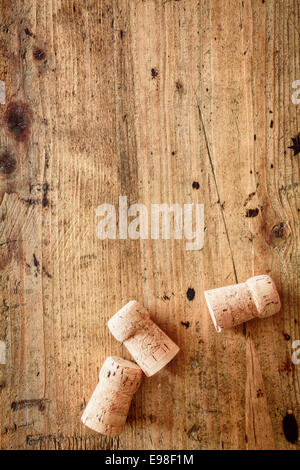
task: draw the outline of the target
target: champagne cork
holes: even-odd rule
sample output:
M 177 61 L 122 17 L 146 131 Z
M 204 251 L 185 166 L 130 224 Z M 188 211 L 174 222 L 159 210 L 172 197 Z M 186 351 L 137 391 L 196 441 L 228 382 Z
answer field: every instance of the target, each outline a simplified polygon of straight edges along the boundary
M 265 318 L 273 315 L 280 311 L 281 305 L 280 299 L 275 284 L 269 275 L 259 275 L 249 279 L 244 283 L 228 286 L 206 291 L 204 293 L 211 317 L 217 332 L 221 332 L 225 328 L 230 328 L 254 318 Z
M 138 365 L 130 361 L 117 357 L 108 357 L 105 361 L 100 371 L 99 378 L 99 382 L 81 418 L 83 424 L 97 432 L 110 436 L 116 436 L 122 433 L 127 417 L 132 398 L 134 394 L 138 389 L 141 383 L 142 377 L 142 371 Z
M 133 300 L 126 305 L 111 318 L 108 323 L 108 327 L 115 338 L 126 346 L 128 350 L 137 363 L 148 377 L 153 375 L 163 368 L 166 364 L 170 362 L 179 351 L 179 347 L 152 321 L 148 312 L 145 308 Z

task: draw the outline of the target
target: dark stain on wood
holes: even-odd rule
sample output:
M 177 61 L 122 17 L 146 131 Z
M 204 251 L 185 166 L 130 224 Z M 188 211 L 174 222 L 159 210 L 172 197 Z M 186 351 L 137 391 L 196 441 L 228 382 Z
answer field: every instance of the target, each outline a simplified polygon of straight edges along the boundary
M 286 224 L 283 222 L 281 222 L 273 227 L 271 231 L 273 237 L 276 238 L 282 238 L 285 236 L 286 230 L 285 231 Z
M 33 206 L 39 203 L 40 201 L 36 199 L 30 198 L 26 199 L 22 199 L 24 202 L 25 203 L 29 205 L 29 206 Z
M 8 130 L 18 142 L 23 142 L 28 139 L 30 133 L 32 120 L 32 113 L 29 107 L 26 103 L 20 101 L 16 101 L 9 104 L 4 115 L 4 124 Z
M 246 212 L 246 216 L 247 218 L 251 218 L 256 217 L 259 213 L 259 209 L 257 208 L 253 209 L 248 209 Z
M 256 192 L 253 192 L 249 194 L 244 203 L 244 208 L 248 203 L 249 202 L 250 202 L 254 196 L 255 196 Z
M 41 48 L 37 46 L 36 45 L 33 49 L 33 56 L 36 61 L 41 61 L 46 59 L 46 55 L 45 51 Z
M 158 76 L 158 72 L 157 69 L 153 68 L 152 67 L 151 72 L 152 79 L 154 79 Z
M 26 408 L 31 408 L 35 406 L 37 406 L 40 411 L 43 411 L 45 408 L 45 403 L 49 400 L 42 398 L 40 399 L 30 399 L 26 400 L 15 401 L 11 403 L 11 407 L 12 411 L 15 411 Z
M 294 156 L 296 156 L 299 152 L 300 154 L 300 133 L 294 138 L 292 138 L 293 145 L 287 148 L 294 150 Z
M 17 165 L 17 161 L 13 154 L 9 151 L 8 150 L 4 150 L 0 155 L 0 173 L 7 176 L 11 175 L 16 169 Z
M 43 266 L 42 270 L 43 272 L 46 276 L 47 277 L 50 279 L 52 278 L 52 275 L 46 270 L 44 266 Z
M 152 425 L 152 423 L 155 423 L 157 422 L 157 416 L 156 416 L 152 414 L 149 415 L 149 419 Z
M 33 260 L 35 268 L 35 274 L 36 278 L 39 272 L 39 261 L 37 259 L 35 254 L 33 252 Z
M 39 266 L 39 261 L 37 259 L 35 254 L 33 254 L 34 265 L 38 270 Z
M 49 189 L 49 185 L 46 181 L 46 183 L 44 183 L 43 187 L 43 191 L 42 206 L 45 207 L 49 206 L 48 193 Z
M 189 301 L 192 301 L 194 299 L 195 295 L 195 290 L 192 288 L 188 288 L 188 291 L 187 289 L 186 295 Z
M 26 35 L 31 37 L 35 37 L 33 33 L 28 29 L 30 28 L 25 28 L 25 30 L 24 30 Z
M 283 420 L 283 428 L 284 434 L 286 438 L 290 443 L 295 444 L 298 440 L 299 434 L 298 429 L 298 425 L 295 417 L 293 413 L 289 411 L 286 415 Z
M 176 88 L 178 92 L 182 92 L 183 90 L 183 86 L 181 82 L 180 81 L 176 81 Z

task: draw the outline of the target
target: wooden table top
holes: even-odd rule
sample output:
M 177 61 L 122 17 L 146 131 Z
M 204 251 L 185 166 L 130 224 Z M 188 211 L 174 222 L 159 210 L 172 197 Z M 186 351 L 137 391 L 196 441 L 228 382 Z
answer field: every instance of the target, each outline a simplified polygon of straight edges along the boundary
M 293 358 L 295 341 L 300 340 L 300 247 L 299 142 L 289 150 L 299 133 L 300 67 L 299 58 L 300 0 L 76 0 L 14 1 L 0 0 L 0 79 L 5 85 L 5 103 L 0 104 L 0 224 L 1 309 L 0 339 L 5 350 L 5 364 L 0 367 L 0 448 L 10 449 L 300 449 L 300 441 L 292 443 L 300 416 L 300 366 Z M 113 354 L 130 360 L 128 351 L 111 336 L 106 325 L 109 318 L 131 299 L 136 299 L 147 307 L 156 323 L 180 346 L 180 353 L 168 366 L 150 379 L 145 378 L 132 403 L 124 433 L 116 439 L 102 436 L 81 425 L 80 416 L 96 385 L 100 368 L 106 357 Z M 128 205 L 143 204 L 150 211 L 151 204 L 204 204 L 205 223 L 204 244 L 200 250 L 187 250 L 186 239 L 172 239 L 98 239 L 99 205 L 111 203 L 118 213 L 119 196 L 126 196 Z M 217 335 L 204 300 L 204 290 L 245 281 L 252 275 L 270 273 L 281 295 L 282 312 L 264 320 L 255 320 Z M 289 419 L 284 431 L 283 420 L 289 412 Z

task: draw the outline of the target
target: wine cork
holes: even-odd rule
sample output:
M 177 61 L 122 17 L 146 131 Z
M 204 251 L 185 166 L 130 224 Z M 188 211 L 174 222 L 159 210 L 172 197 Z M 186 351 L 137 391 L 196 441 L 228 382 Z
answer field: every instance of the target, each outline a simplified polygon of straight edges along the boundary
M 275 314 L 280 311 L 281 305 L 280 299 L 275 284 L 269 275 L 259 275 L 249 279 L 244 283 L 228 286 L 206 291 L 204 293 L 211 317 L 217 331 L 220 332 L 225 328 L 230 328 L 254 318 L 265 318 Z
M 141 383 L 142 377 L 142 369 L 136 364 L 118 357 L 108 357 L 105 361 L 100 371 L 99 378 L 99 382 L 81 418 L 83 424 L 97 432 L 110 436 L 116 436 L 122 433 L 127 417 L 132 398 L 134 394 L 138 389 Z
M 115 314 L 108 322 L 108 327 L 115 338 L 119 341 L 124 344 L 132 356 L 143 371 L 148 378 L 153 375 L 163 368 L 166 364 L 170 362 L 178 352 L 179 348 L 151 319 L 147 310 L 134 300 L 131 301 Z

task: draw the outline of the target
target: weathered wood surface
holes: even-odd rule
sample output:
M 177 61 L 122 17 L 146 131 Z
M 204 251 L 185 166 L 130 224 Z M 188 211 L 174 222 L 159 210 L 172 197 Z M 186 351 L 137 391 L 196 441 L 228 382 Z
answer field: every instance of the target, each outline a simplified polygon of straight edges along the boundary
M 299 130 L 300 107 L 291 102 L 292 82 L 300 78 L 299 56 L 300 8 L 299 0 L 115 0 L 75 0 L 17 1 L 0 0 L 0 79 L 6 83 L 6 105 L 0 105 L 1 121 L 1 300 L 0 337 L 7 344 L 7 360 L 0 395 L 0 448 L 125 449 L 262 449 L 300 449 L 286 440 L 281 422 L 289 409 L 300 423 L 300 367 L 291 362 L 292 342 L 300 338 L 299 157 L 287 148 Z M 83 427 L 79 418 L 97 382 L 99 369 L 107 354 L 130 356 L 112 337 L 105 325 L 110 316 L 133 297 L 144 303 L 160 326 L 182 347 L 179 356 L 160 373 L 144 381 L 133 402 L 125 432 L 117 439 L 104 438 Z M 129 203 L 205 203 L 205 245 L 202 251 L 185 251 L 185 240 L 97 240 L 95 208 L 104 202 L 118 205 L 118 195 L 127 195 Z M 240 281 L 259 273 L 271 273 L 279 288 L 283 304 L 282 313 L 263 321 L 255 321 L 217 336 L 207 311 L 203 290 Z M 195 299 L 189 302 L 186 295 L 187 288 L 195 289 Z M 257 217 L 246 217 L 247 209 L 259 209 Z M 199 183 L 199 190 L 192 187 L 194 181 Z

